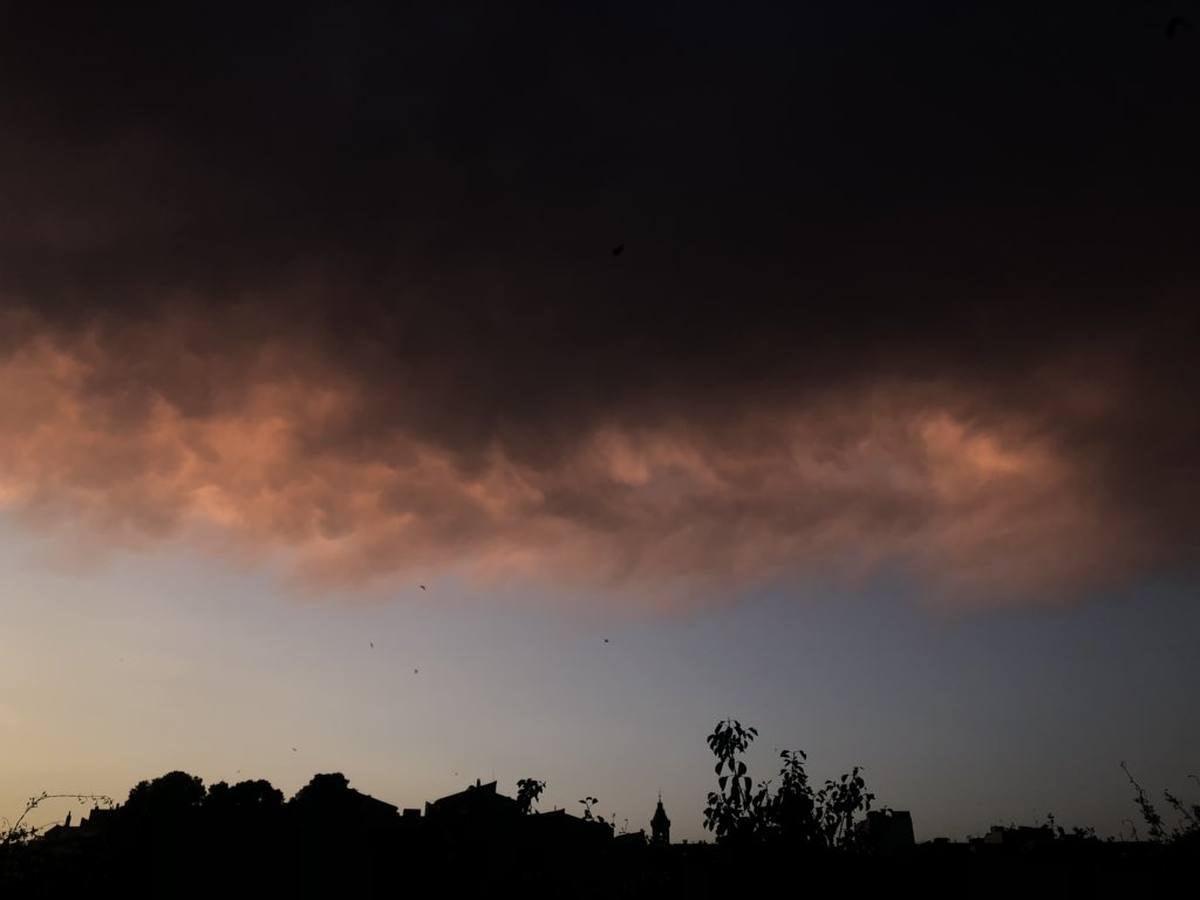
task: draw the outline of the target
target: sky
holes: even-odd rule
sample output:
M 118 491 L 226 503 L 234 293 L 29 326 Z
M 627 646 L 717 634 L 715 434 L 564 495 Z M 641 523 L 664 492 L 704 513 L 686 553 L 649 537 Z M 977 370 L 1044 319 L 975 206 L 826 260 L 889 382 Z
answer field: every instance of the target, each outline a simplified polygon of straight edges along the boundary
M 266 777 L 291 792 L 316 771 L 344 771 L 358 788 L 412 806 L 476 778 L 546 777 L 549 804 L 574 808 L 589 793 L 640 828 L 661 788 L 680 836 L 696 838 L 709 773 L 703 737 L 725 715 L 760 727 L 755 769 L 768 776 L 774 747 L 803 747 L 820 777 L 865 764 L 883 802 L 913 811 L 919 836 L 960 835 L 1048 813 L 1115 832 L 1131 810 L 1121 759 L 1151 785 L 1182 791 L 1197 768 L 1195 601 L 1200 471 L 1195 252 L 1200 44 L 1191 3 L 760 5 L 610 3 L 592 10 L 529 4 L 178 4 L 151 10 L 0 8 L 0 501 L 2 809 L 41 789 L 123 794 L 134 781 L 180 767 L 207 778 Z

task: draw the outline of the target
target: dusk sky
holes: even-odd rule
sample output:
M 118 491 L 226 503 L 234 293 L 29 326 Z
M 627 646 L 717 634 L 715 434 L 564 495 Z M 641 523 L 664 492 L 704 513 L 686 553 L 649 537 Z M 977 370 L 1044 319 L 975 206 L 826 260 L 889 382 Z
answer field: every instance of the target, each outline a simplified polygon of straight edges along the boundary
M 125 794 L 135 781 L 181 768 L 211 781 L 266 777 L 290 795 L 316 772 L 343 771 L 358 789 L 412 807 L 477 779 L 545 778 L 544 808 L 599 796 L 599 812 L 645 828 L 660 789 L 678 838 L 697 839 L 714 768 L 703 738 L 727 715 L 759 727 L 751 774 L 769 777 L 779 748 L 803 748 L 818 779 L 862 765 L 881 803 L 912 811 L 918 840 L 1046 816 L 1115 834 L 1135 812 L 1121 760 L 1153 791 L 1195 792 L 1200 763 L 1200 652 L 1199 178 L 1200 5 L 1192 2 L 864 3 L 851 4 L 156 4 L 0 4 L 0 721 L 0 817 L 39 791 Z

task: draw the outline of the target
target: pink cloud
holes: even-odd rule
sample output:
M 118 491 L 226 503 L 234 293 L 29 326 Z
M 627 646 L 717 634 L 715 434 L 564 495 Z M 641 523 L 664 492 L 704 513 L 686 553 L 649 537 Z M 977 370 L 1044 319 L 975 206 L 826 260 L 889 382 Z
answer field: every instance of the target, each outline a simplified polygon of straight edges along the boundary
M 682 408 L 661 417 L 596 414 L 534 462 L 497 437 L 462 448 L 406 419 L 400 389 L 385 428 L 367 420 L 385 399 L 369 381 L 331 365 L 314 347 L 284 340 L 235 345 L 226 356 L 194 356 L 194 323 L 163 318 L 136 333 L 92 328 L 67 334 L 24 319 L 24 334 L 0 360 L 0 405 L 8 412 L 0 444 L 0 503 L 35 523 L 61 526 L 97 545 L 146 547 L 172 535 L 215 534 L 218 552 L 285 555 L 293 575 L 307 583 L 353 585 L 458 566 L 485 578 L 517 577 L 584 585 L 688 584 L 718 586 L 792 575 L 868 572 L 883 564 L 903 564 L 936 589 L 962 596 L 1057 596 L 1131 570 L 1149 558 L 1148 535 L 1133 521 L 1115 515 L 1097 484 L 1103 473 L 1034 417 L 997 409 L 954 385 L 880 378 L 870 385 L 833 385 L 754 405 L 726 419 Z M 1111 410 L 1095 387 L 1077 390 L 1060 374 L 1053 405 L 1079 416 L 1103 417 Z M 176 399 L 181 382 L 204 398 L 191 404 Z

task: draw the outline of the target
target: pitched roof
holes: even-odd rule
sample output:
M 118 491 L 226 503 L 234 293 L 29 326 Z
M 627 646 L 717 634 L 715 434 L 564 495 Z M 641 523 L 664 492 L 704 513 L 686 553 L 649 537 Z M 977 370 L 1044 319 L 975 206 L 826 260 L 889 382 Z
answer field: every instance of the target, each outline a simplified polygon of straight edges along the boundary
M 497 793 L 497 783 L 494 781 L 487 784 L 478 784 L 469 786 L 464 790 L 426 803 L 426 815 L 456 815 L 477 814 L 481 812 L 504 813 L 517 813 L 517 800 Z

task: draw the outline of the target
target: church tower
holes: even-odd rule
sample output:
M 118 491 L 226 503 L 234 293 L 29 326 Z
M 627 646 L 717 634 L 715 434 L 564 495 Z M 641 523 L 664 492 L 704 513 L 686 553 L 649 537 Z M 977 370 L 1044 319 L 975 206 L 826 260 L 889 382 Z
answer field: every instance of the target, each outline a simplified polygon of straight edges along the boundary
M 651 843 L 655 845 L 668 845 L 670 841 L 670 821 L 664 809 L 660 792 L 656 809 L 651 821 L 652 836 Z

